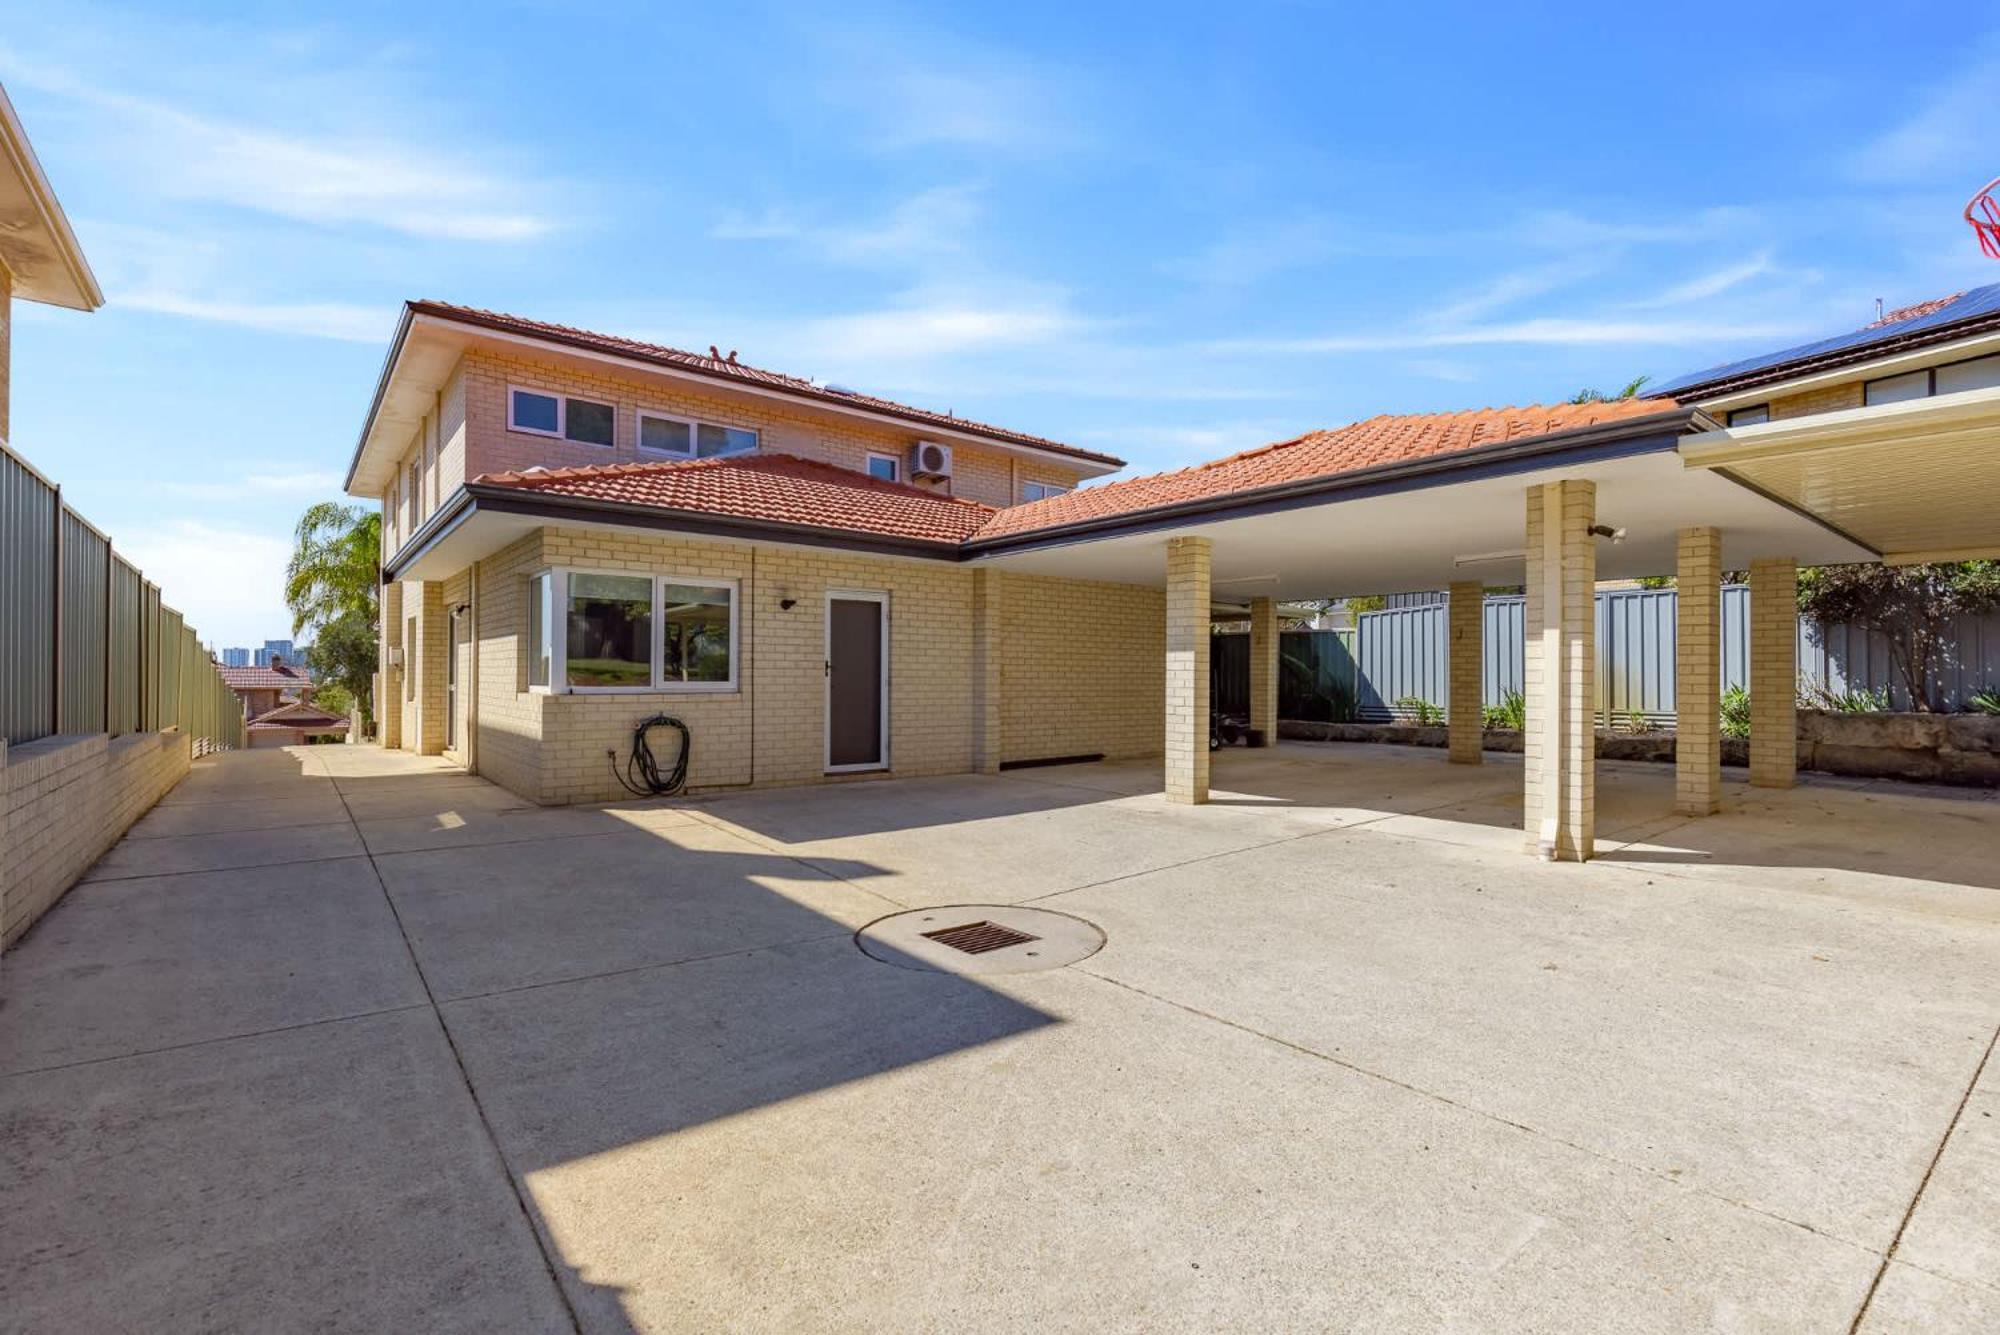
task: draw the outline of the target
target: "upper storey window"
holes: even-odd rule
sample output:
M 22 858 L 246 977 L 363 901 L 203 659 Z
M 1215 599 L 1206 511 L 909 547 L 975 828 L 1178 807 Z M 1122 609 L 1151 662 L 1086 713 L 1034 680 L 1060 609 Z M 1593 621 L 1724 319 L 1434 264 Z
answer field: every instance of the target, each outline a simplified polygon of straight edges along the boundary
M 647 452 L 685 458 L 706 458 L 752 451 L 758 447 L 759 437 L 757 431 L 641 411 L 638 415 L 640 449 Z
M 1865 385 L 1865 402 L 1869 405 L 1884 404 L 2000 386 L 2000 354 L 1962 361 L 1869 381 Z
M 509 389 L 509 430 L 556 437 L 585 444 L 608 446 L 613 445 L 615 409 L 609 404 L 515 387 Z
M 1022 483 L 1022 498 L 1024 502 L 1036 501 L 1068 492 L 1070 487 L 1047 483 L 1030 481 Z
M 1727 425 L 1731 427 L 1749 425 L 1763 424 L 1770 421 L 1770 411 L 1768 403 L 1731 410 L 1727 417 Z

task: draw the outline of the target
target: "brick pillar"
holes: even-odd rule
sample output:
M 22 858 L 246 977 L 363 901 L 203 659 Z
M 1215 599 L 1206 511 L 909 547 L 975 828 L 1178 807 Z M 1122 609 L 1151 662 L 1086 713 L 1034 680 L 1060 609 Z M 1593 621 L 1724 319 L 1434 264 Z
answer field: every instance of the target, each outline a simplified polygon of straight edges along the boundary
M 1279 653 L 1280 636 L 1275 601 L 1267 596 L 1250 600 L 1249 697 L 1249 728 L 1262 731 L 1267 747 L 1277 743 Z
M 1797 683 L 1797 566 L 1793 558 L 1753 559 L 1750 574 L 1750 783 L 1756 787 L 1789 788 L 1795 782 L 1797 743 L 1796 701 Z
M 1548 859 L 1583 861 L 1592 856 L 1594 835 L 1595 707 L 1595 544 L 1588 530 L 1594 522 L 1594 483 L 1571 480 L 1527 489 L 1527 513 L 1524 695 L 1526 699 L 1524 821 L 1529 849 Z
M 395 664 L 396 651 L 402 647 L 403 635 L 402 586 L 400 582 L 391 582 L 380 586 L 379 598 L 381 628 L 378 680 L 380 684 L 375 715 L 380 745 L 386 749 L 397 749 L 403 745 L 402 727 L 403 669 Z
M 1208 801 L 1210 776 L 1209 723 L 1210 687 L 1211 541 L 1205 537 L 1170 538 L 1167 549 L 1164 787 L 1169 802 L 1196 805 Z
M 1676 772 L 1675 811 L 1680 814 L 1702 816 L 1720 809 L 1721 773 L 1720 769 L 1721 535 L 1715 527 L 1689 527 L 1677 534 L 1676 733 Z
M 442 581 L 432 580 L 413 584 L 411 601 L 415 604 L 418 634 L 416 661 L 416 733 L 414 750 L 421 755 L 439 755 L 445 750 L 445 688 L 446 656 L 450 649 Z
M 1449 587 L 1448 615 L 1449 655 L 1448 694 L 1448 752 L 1450 763 L 1482 764 L 1483 646 L 1483 585 L 1478 582 L 1454 582 Z
M 996 569 L 973 570 L 973 680 L 972 703 L 973 743 L 972 766 L 975 772 L 989 774 L 998 773 L 1001 739 L 1001 678 L 1002 574 Z

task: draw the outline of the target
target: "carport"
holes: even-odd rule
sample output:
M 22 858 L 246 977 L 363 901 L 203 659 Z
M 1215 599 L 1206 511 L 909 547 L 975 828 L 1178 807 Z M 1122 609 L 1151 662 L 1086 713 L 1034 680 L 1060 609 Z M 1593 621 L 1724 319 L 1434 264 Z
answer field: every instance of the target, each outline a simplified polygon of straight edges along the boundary
M 1525 586 L 1527 731 L 1521 818 L 1527 848 L 1545 858 L 1582 861 L 1593 855 L 1596 791 L 1593 591 L 1597 581 L 1673 573 L 1679 586 L 1676 814 L 1701 816 L 1720 810 L 1720 588 L 1725 569 L 1751 572 L 1751 785 L 1790 788 L 1796 765 L 1796 582 L 1799 565 L 1956 559 L 2000 554 L 2000 461 L 1986 445 L 2000 426 L 2000 389 L 1728 429 L 1702 409 L 1660 399 L 1372 419 L 1182 471 L 1077 491 L 1059 515 L 1037 505 L 1033 528 L 1009 534 L 1006 515 L 978 539 L 976 559 L 990 568 L 1152 585 L 1166 589 L 1163 789 L 1171 802 L 1202 804 L 1209 797 L 1209 610 L 1215 599 L 1247 603 L 1251 622 L 1251 726 L 1275 735 L 1278 601 L 1448 588 L 1452 596 L 1448 762 L 1480 764 L 1480 592 L 1488 585 Z

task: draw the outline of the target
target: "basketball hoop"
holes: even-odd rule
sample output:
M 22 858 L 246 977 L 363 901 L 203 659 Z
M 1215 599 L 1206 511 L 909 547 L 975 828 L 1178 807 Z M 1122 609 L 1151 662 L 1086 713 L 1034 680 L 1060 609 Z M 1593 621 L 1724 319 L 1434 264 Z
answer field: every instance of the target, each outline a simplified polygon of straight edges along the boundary
M 1996 202 L 1994 192 L 2000 185 L 2000 178 L 1996 178 L 1980 190 L 1968 203 L 1964 212 L 1965 219 L 1973 227 L 1983 253 L 1989 258 L 2000 259 L 2000 202 Z

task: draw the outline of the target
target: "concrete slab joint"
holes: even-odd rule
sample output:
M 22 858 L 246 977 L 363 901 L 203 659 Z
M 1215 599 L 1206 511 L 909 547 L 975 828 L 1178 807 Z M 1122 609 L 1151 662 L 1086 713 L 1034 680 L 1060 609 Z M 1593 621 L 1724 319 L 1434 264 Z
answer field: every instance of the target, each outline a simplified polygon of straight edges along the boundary
M 1546 859 L 1584 861 L 1593 854 L 1595 807 L 1595 539 L 1589 530 L 1595 522 L 1595 486 L 1587 480 L 1568 480 L 1527 489 L 1524 695 L 1526 700 L 1524 820 L 1528 848 Z
M 1197 804 L 1208 801 L 1210 774 L 1209 729 L 1211 577 L 1211 540 L 1197 537 L 1179 537 L 1168 540 L 1167 559 L 1164 772 L 1164 792 L 1170 803 Z
M 1676 772 L 1675 809 L 1678 814 L 1701 816 L 1719 811 L 1721 788 L 1720 669 L 1721 641 L 1721 534 L 1715 527 L 1690 527 L 1677 534 L 1676 733 Z
M 1478 581 L 1452 583 L 1449 588 L 1448 759 L 1455 764 L 1482 764 L 1483 646 L 1483 585 Z

